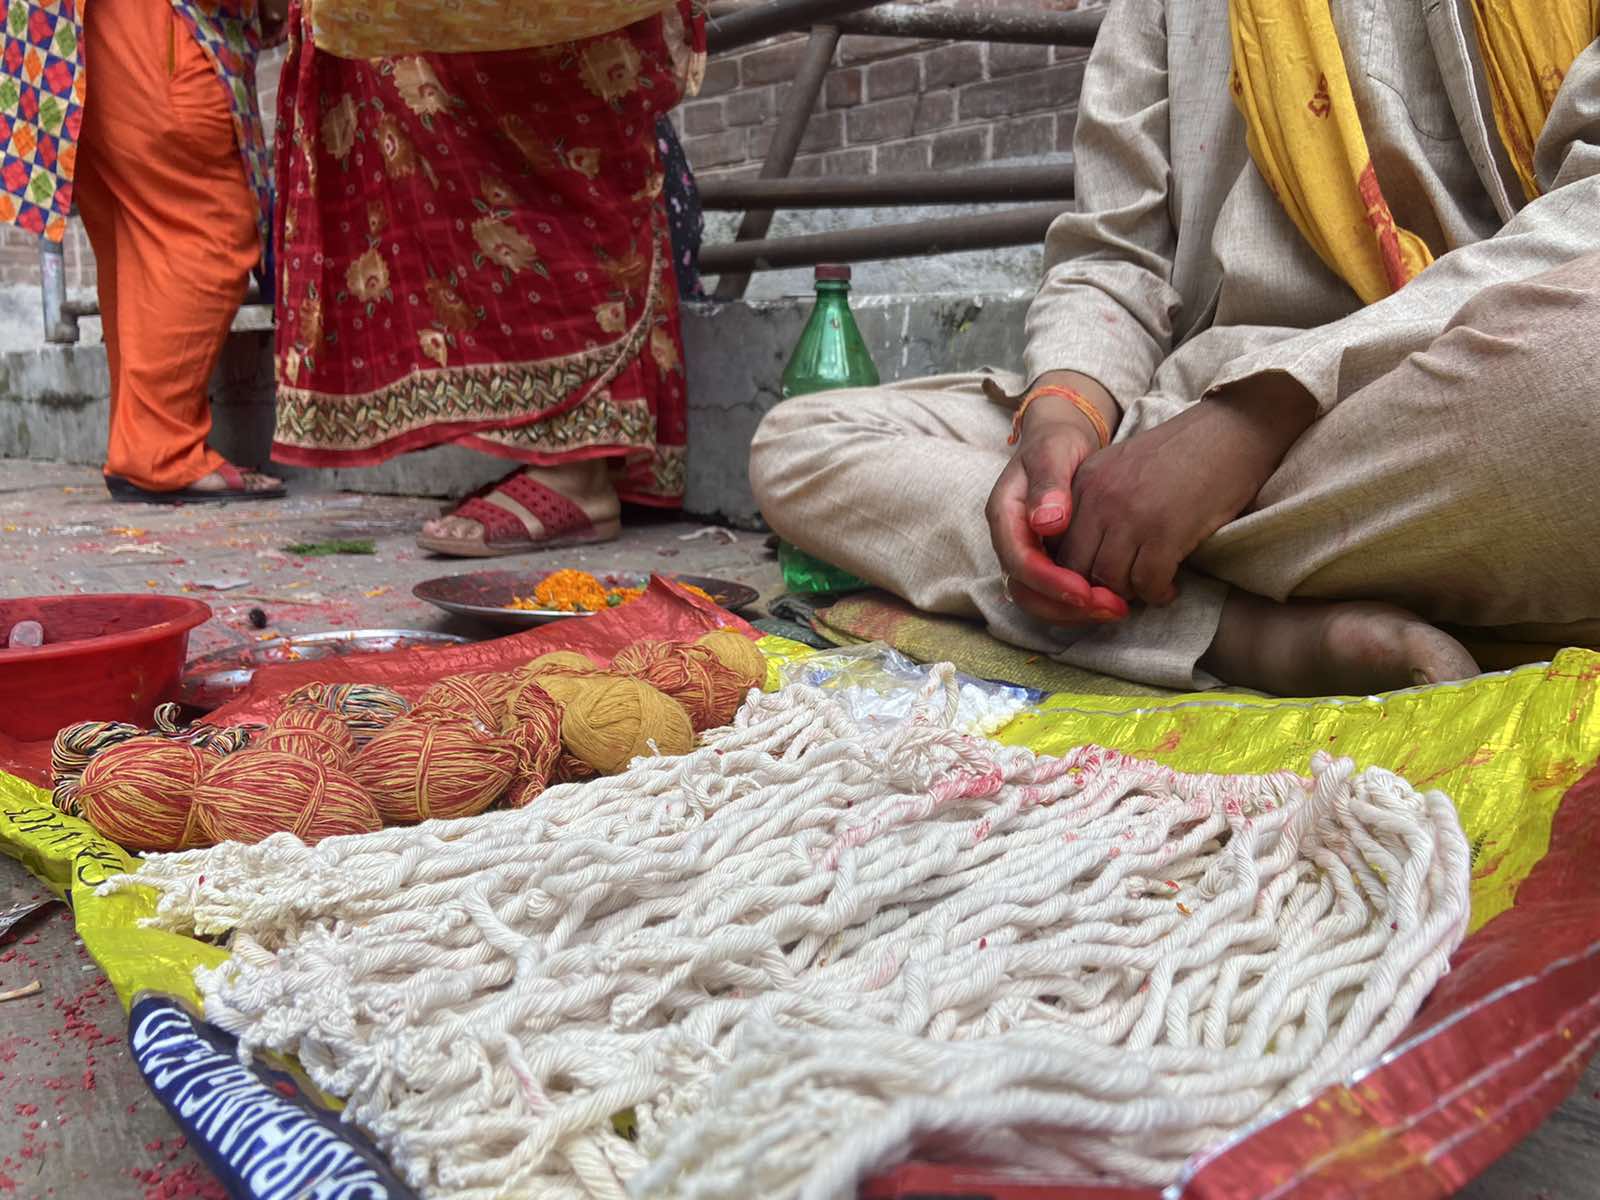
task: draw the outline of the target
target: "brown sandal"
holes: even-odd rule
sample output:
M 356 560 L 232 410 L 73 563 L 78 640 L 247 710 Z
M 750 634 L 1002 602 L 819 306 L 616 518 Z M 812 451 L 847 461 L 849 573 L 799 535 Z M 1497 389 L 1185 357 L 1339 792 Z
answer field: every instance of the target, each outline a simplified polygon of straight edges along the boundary
M 613 540 L 620 534 L 620 520 L 614 514 L 595 519 L 577 503 L 519 470 L 467 499 L 446 515 L 475 521 L 483 528 L 482 538 L 418 535 L 417 546 L 436 554 L 459 557 L 495 557 Z

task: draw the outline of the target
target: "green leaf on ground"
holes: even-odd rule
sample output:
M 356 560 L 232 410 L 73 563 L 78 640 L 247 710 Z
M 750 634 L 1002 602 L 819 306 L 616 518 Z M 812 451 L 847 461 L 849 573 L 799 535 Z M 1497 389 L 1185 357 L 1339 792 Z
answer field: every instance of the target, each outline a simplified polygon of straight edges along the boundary
M 376 553 L 375 541 L 369 539 L 332 539 L 321 541 L 289 544 L 282 549 L 287 553 L 303 556 L 358 555 L 371 555 Z

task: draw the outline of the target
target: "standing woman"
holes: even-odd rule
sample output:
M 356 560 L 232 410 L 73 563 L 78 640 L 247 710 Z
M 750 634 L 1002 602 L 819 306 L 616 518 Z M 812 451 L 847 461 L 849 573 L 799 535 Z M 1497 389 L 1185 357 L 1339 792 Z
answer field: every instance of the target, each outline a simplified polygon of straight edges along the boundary
M 280 230 L 277 362 L 279 390 L 275 461 L 306 467 L 356 467 L 436 445 L 467 446 L 516 464 L 498 483 L 423 526 L 417 542 L 435 553 L 472 556 L 502 555 L 616 537 L 621 501 L 668 507 L 680 504 L 684 488 L 686 396 L 675 283 L 655 131 L 657 120 L 698 84 L 704 61 L 704 19 L 689 0 L 679 0 L 661 14 L 609 35 L 539 50 L 348 60 L 317 52 L 305 8 L 291 9 L 288 58 L 282 73 L 277 161 Z
M 279 480 L 233 467 L 206 443 L 212 426 L 206 387 L 267 239 L 271 205 L 267 155 L 256 98 L 255 63 L 265 24 L 268 41 L 283 28 L 284 0 L 266 0 L 259 17 L 255 0 L 107 0 L 36 0 L 11 7 L 0 63 L 0 126 L 5 152 L 0 168 L 0 218 L 58 243 L 76 204 L 97 258 L 100 306 L 110 379 L 110 425 L 104 474 L 108 488 L 117 499 L 164 503 L 281 497 Z

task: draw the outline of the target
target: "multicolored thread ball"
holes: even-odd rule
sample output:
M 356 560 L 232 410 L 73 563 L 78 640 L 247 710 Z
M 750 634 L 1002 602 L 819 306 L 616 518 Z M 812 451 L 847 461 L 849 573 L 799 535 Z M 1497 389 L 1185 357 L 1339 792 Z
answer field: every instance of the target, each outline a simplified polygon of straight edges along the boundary
M 252 747 L 224 758 L 208 769 L 195 792 L 195 815 L 200 830 L 214 842 L 234 841 L 252 844 L 276 832 L 289 832 L 308 845 L 328 837 L 372 832 L 381 827 L 378 811 L 364 789 L 346 771 L 281 751 Z
M 522 682 L 516 675 L 507 672 L 463 674 L 444 678 L 431 685 L 421 696 L 411 710 L 411 715 L 427 719 L 438 718 L 470 719 L 479 724 L 485 732 L 501 732 L 507 718 L 507 706 L 511 695 Z
M 214 764 L 225 760 L 212 752 L 155 734 L 127 739 L 98 752 L 79 778 L 75 799 L 83 815 L 97 831 L 126 849 L 149 852 L 166 852 L 195 848 L 211 844 L 197 824 L 193 802 L 205 772 Z
M 346 723 L 358 748 L 364 745 L 395 720 L 409 712 L 409 702 L 399 693 L 380 685 L 359 683 L 309 683 L 292 692 L 284 698 L 284 705 L 288 707 L 306 703 L 322 707 L 341 717 Z
M 317 760 L 327 766 L 345 769 L 357 749 L 350 729 L 340 716 L 323 708 L 305 704 L 285 708 L 253 742 L 257 747 Z
M 412 823 L 433 819 L 453 819 L 480 814 L 502 797 L 516 776 L 520 761 L 517 745 L 512 739 L 483 732 L 467 721 L 407 717 L 397 721 L 356 754 L 351 767 L 352 775 L 369 793 L 386 823 Z
M 649 685 L 619 674 L 587 677 L 582 688 L 563 704 L 562 741 L 568 751 L 604 775 L 624 771 L 635 758 L 654 755 L 671 756 L 686 754 L 693 748 L 695 738 L 689 715 L 681 704 Z

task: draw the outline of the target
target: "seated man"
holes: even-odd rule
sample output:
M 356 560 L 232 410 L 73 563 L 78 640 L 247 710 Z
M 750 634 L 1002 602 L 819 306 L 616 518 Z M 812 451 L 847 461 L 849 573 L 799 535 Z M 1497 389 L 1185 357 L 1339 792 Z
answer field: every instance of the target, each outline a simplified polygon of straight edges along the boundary
M 1600 54 L 1592 0 L 1444 0 L 1441 4 L 1279 0 L 1116 0 L 1088 64 L 1076 134 L 1077 207 L 1049 230 L 1044 283 L 1029 311 L 1025 376 L 954 376 L 789 400 L 768 414 L 752 448 L 752 484 L 769 522 L 786 539 L 930 611 L 982 618 L 996 636 L 1085 668 L 1183 690 L 1223 682 L 1284 694 L 1362 693 L 1471 676 L 1479 668 L 1460 638 L 1574 644 L 1600 636 L 1600 504 L 1591 481 L 1600 434 Z

